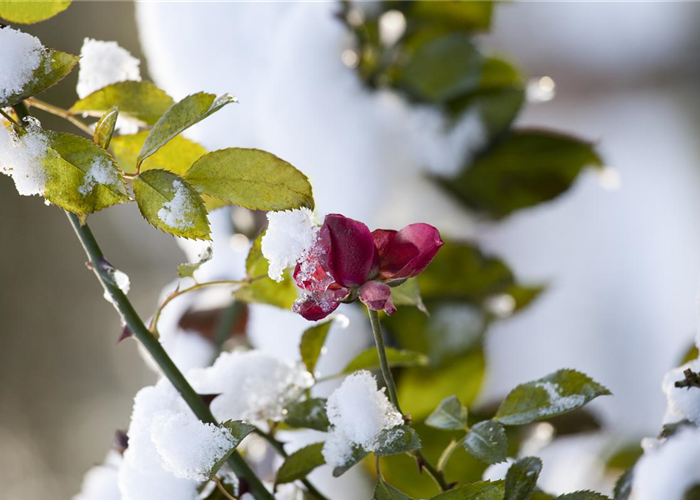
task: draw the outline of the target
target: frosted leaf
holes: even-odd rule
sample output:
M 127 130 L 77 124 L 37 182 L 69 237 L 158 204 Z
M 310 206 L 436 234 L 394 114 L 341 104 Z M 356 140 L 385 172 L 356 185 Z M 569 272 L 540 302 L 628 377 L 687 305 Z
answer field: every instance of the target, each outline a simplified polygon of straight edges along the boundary
M 170 201 L 166 201 L 158 213 L 158 217 L 163 223 L 172 228 L 183 230 L 191 228 L 194 224 L 191 219 L 191 214 L 195 212 L 196 210 L 191 194 L 181 180 L 175 180 L 172 185 L 174 193 L 174 198 Z
M 535 383 L 535 387 L 542 388 L 547 392 L 549 399 L 548 405 L 542 409 L 542 416 L 547 415 L 566 412 L 585 404 L 586 398 L 582 395 L 577 395 L 563 396 L 560 394 L 561 390 L 558 384 L 546 381 L 547 382 L 539 382 Z
M 83 183 L 78 189 L 79 193 L 85 196 L 91 194 L 97 185 L 112 186 L 118 183 L 118 177 L 112 166 L 106 158 L 98 156 L 93 159 L 89 168 L 84 177 Z
M 157 414 L 153 419 L 152 440 L 163 462 L 163 468 L 167 471 L 172 472 L 175 477 L 203 481 L 207 480 L 213 467 L 235 444 L 231 432 L 227 429 L 211 424 L 204 424 L 190 414 L 173 412 Z
M 700 460 L 700 429 L 690 428 L 685 428 L 678 431 L 662 444 L 647 450 L 637 463 L 635 467 L 632 487 L 634 500 L 683 500 L 686 490 L 700 482 L 700 469 L 697 465 Z
M 700 360 L 695 360 L 682 366 L 669 371 L 665 376 L 663 381 L 662 388 L 667 398 L 668 407 L 666 421 L 686 419 L 700 426 L 700 388 L 692 387 L 687 388 L 683 387 L 679 388 L 675 387 L 675 382 L 686 379 L 682 371 L 689 369 L 695 372 L 700 371 Z
M 42 162 L 49 152 L 48 141 L 36 120 L 27 120 L 26 133 L 20 137 L 16 136 L 9 128 L 0 125 L 0 172 L 13 178 L 18 193 L 24 196 L 43 195 L 47 180 L 47 175 L 43 167 Z M 7 29 L 0 29 L 1 33 Z
M 121 495 L 118 488 L 118 472 L 123 458 L 115 451 L 111 451 L 106 458 L 105 463 L 91 468 L 84 476 L 80 493 L 73 497 L 73 500 L 121 500 Z
M 187 376 L 199 394 L 220 394 L 211 404 L 212 412 L 218 421 L 235 420 L 247 420 L 253 422 L 263 422 L 267 420 L 279 421 L 283 419 L 285 407 L 300 396 L 304 390 L 312 385 L 313 380 L 311 375 L 299 365 L 262 351 L 250 351 L 244 352 L 222 353 L 210 368 L 192 370 Z
M 113 41 L 102 41 L 85 38 L 82 46 L 78 82 L 76 90 L 81 99 L 94 92 L 106 86 L 123 81 L 141 81 L 139 66 L 141 62 L 132 56 L 129 52 Z
M 282 281 L 284 270 L 306 260 L 317 238 L 319 229 L 312 211 L 306 208 L 292 210 L 267 213 L 268 227 L 261 243 L 261 248 L 263 255 L 269 262 L 269 277 L 277 281 Z
M 326 408 L 331 427 L 331 433 L 323 449 L 323 455 L 327 463 L 333 466 L 343 466 L 351 456 L 353 446 L 359 446 L 368 451 L 375 451 L 380 433 L 385 430 L 400 426 L 404 423 L 403 417 L 390 402 L 384 393 L 384 389 L 378 391 L 376 378 L 369 372 L 362 370 L 354 373 L 346 378 L 339 388 L 334 391 L 328 400 Z
M 42 64 L 44 48 L 39 39 L 33 36 L 8 27 L 0 28 L 0 102 L 4 102 L 8 97 L 21 91 L 32 80 L 34 71 Z

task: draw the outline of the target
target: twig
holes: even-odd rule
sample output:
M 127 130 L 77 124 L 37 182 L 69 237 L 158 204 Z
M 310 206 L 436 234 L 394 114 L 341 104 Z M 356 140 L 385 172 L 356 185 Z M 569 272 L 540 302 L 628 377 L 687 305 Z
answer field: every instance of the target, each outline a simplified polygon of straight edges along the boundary
M 68 121 L 91 137 L 94 132 L 90 126 L 81 120 L 77 118 L 67 110 L 39 100 L 32 97 L 25 101 L 28 106 L 37 108 L 64 119 Z

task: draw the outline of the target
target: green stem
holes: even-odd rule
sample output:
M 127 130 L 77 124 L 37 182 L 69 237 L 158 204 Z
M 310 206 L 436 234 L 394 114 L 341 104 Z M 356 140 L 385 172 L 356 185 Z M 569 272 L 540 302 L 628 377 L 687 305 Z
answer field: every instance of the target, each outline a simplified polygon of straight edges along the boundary
M 465 437 L 456 441 L 454 438 L 444 450 L 439 459 L 437 463 L 437 470 L 442 473 L 445 471 L 447 464 L 453 453 L 455 451 L 461 446 L 465 439 Z
M 367 308 L 373 332 L 379 358 L 381 370 L 389 396 L 390 400 L 399 412 L 403 413 L 400 408 L 396 386 L 389 364 L 387 357 L 379 319 L 378 312 Z M 426 469 L 441 490 L 446 491 L 450 489 L 444 477 L 444 474 L 437 470 L 423 453 L 420 449 L 413 453 L 418 461 L 420 467 Z
M 286 459 L 289 455 L 284 448 L 283 444 L 276 439 L 271 433 L 267 433 L 256 427 L 254 432 L 267 441 L 280 455 L 282 457 Z M 313 495 L 319 500 L 328 500 L 323 494 L 318 491 L 308 479 L 304 478 L 301 481 L 307 489 L 307 491 Z
M 129 300 L 123 292 L 113 281 L 110 274 L 110 269 L 99 246 L 87 224 L 81 225 L 79 218 L 75 214 L 67 213 L 69 219 L 89 259 L 89 263 L 103 287 L 107 292 L 124 323 L 148 352 L 159 367 L 163 374 L 173 385 L 196 416 L 203 422 L 217 424 L 210 410 L 203 400 L 195 391 L 165 351 L 160 343 L 151 333 L 140 318 Z M 275 499 L 236 450 L 228 461 L 235 474 L 245 480 L 249 486 L 254 497 L 258 500 L 273 500 Z

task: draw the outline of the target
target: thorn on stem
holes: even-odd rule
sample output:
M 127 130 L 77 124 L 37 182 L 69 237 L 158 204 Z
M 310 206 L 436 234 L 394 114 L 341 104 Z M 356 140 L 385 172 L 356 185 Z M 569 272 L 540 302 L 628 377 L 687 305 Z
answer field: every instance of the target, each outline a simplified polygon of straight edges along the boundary
M 425 465 L 425 462 L 423 458 L 423 457 L 418 456 L 420 457 L 416 457 L 416 461 L 420 475 L 421 474 L 423 473 L 423 469 Z
M 126 325 L 124 325 L 121 333 L 118 339 L 117 344 L 119 344 L 124 340 L 133 336 L 133 333 L 130 328 Z
M 222 394 L 219 393 L 215 394 L 201 394 L 199 395 L 200 397 L 209 408 L 210 406 L 214 399 L 215 399 Z

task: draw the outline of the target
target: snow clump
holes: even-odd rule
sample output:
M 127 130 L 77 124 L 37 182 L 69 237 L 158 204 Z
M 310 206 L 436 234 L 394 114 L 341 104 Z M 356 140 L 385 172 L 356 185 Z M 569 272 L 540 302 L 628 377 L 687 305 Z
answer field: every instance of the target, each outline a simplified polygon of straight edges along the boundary
M 269 261 L 269 277 L 281 283 L 284 270 L 306 260 L 309 256 L 309 253 L 317 239 L 319 228 L 312 212 L 307 208 L 267 213 L 268 227 L 261 243 L 262 254 Z

